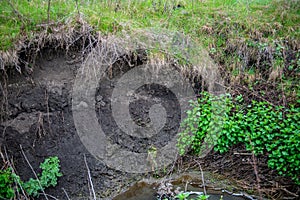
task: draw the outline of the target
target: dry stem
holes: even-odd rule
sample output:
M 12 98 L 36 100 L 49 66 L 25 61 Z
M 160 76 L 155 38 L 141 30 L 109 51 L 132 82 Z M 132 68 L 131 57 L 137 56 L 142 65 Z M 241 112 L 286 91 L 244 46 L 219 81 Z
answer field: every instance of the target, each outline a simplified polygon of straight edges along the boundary
M 23 150 L 22 146 L 20 144 L 20 148 L 23 156 L 29 166 L 34 174 L 35 177 L 38 182 L 39 185 L 42 191 L 42 193 L 44 196 L 46 200 L 49 200 L 45 192 L 44 191 L 44 190 L 36 173 L 29 161 L 26 155 Z
M 91 176 L 90 170 L 87 163 L 85 154 L 84 156 L 84 161 L 87 169 L 88 175 L 88 179 L 91 189 L 91 191 L 89 192 L 91 192 L 93 196 L 93 200 L 96 200 L 96 194 L 95 193 L 93 184 Z

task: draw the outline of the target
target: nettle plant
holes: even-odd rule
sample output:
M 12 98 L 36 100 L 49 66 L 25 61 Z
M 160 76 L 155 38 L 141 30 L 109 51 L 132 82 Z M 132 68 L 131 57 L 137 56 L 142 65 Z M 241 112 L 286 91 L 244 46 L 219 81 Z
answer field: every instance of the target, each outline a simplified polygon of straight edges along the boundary
M 179 135 L 178 144 L 179 152 L 182 156 L 188 149 L 196 154 L 200 154 L 204 138 L 206 139 L 208 133 L 211 136 L 214 146 L 214 150 L 223 153 L 228 151 L 233 145 L 240 144 L 244 144 L 247 150 L 257 155 L 262 154 L 268 155 L 268 166 L 273 169 L 277 170 L 280 175 L 291 177 L 297 184 L 300 184 L 300 123 L 300 108 L 291 104 L 289 108 L 277 106 L 273 106 L 267 102 L 261 102 L 253 101 L 248 105 L 245 104 L 241 95 L 235 98 L 227 95 L 216 97 L 205 92 L 201 94 L 201 98 L 195 101 L 191 101 L 192 110 L 187 111 L 187 118 L 181 123 L 183 130 Z M 218 111 L 218 107 L 211 103 L 217 100 L 225 107 L 219 106 L 221 114 Z

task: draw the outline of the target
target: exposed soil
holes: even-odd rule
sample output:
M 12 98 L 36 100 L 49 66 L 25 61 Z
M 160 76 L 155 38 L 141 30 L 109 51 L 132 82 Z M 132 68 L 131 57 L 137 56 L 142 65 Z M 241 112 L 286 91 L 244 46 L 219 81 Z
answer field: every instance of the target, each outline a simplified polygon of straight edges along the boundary
M 86 199 L 90 194 L 87 170 L 84 160 L 85 155 L 91 172 L 95 190 L 98 197 L 110 199 L 114 196 L 146 175 L 133 174 L 117 171 L 107 167 L 103 162 L 94 158 L 86 149 L 76 132 L 72 114 L 71 97 L 73 82 L 81 63 L 71 61 L 76 59 L 76 52 L 67 54 L 63 51 L 44 50 L 37 58 L 35 69 L 32 74 L 22 75 L 18 74 L 8 75 L 7 91 L 8 113 L 6 120 L 1 123 L 0 128 L 1 135 L 0 142 L 2 154 L 7 152 L 8 156 L 13 162 L 18 173 L 24 181 L 34 176 L 21 151 L 21 147 L 33 168 L 40 173 L 39 165 L 46 158 L 50 156 L 59 156 L 63 177 L 59 178 L 58 185 L 54 188 L 47 188 L 45 192 L 59 199 L 67 199 L 64 189 L 72 199 Z M 147 151 L 151 145 L 158 147 L 164 146 L 177 132 L 181 118 L 177 111 L 178 103 L 173 93 L 166 88 L 155 84 L 145 86 L 138 89 L 135 95 L 146 97 L 146 100 L 132 95 L 133 100 L 129 107 L 131 116 L 138 126 L 146 126 L 150 121 L 149 112 L 152 105 L 161 102 L 166 110 L 166 122 L 160 133 L 148 139 L 134 137 L 123 133 L 114 120 L 112 114 L 110 98 L 118 77 L 130 69 L 132 65 L 137 66 L 143 63 L 144 59 L 130 59 L 131 65 L 126 61 L 116 63 L 113 73 L 113 79 L 102 80 L 95 96 L 98 118 L 103 130 L 110 138 L 112 142 L 119 145 L 128 150 L 139 153 Z M 216 171 L 223 174 L 229 173 L 228 176 L 241 180 L 240 186 L 245 186 L 245 190 L 256 190 L 256 178 L 251 163 L 251 159 L 246 156 L 237 155 L 233 156 L 233 151 L 224 156 L 216 153 L 211 153 L 204 160 L 200 160 L 205 169 Z M 267 181 L 260 185 L 270 190 L 264 192 L 279 198 L 286 195 L 285 189 L 296 194 L 300 189 L 292 183 L 277 176 L 275 172 L 267 169 L 265 157 L 261 157 L 259 169 L 261 181 Z M 198 167 L 197 163 L 187 159 L 187 168 Z M 38 199 L 45 199 L 42 195 Z
M 158 148 L 165 146 L 176 134 L 179 128 L 181 118 L 180 105 L 175 95 L 166 87 L 155 84 L 145 85 L 139 88 L 132 97 L 132 101 L 129 105 L 129 111 L 134 122 L 139 126 L 147 128 L 147 124 L 149 124 L 151 119 L 149 115 L 150 109 L 154 104 L 160 104 L 166 109 L 166 122 L 162 129 L 156 134 L 151 137 L 134 137 L 133 134 L 129 135 L 125 133 L 120 129 L 115 121 L 112 113 L 110 96 L 111 98 L 115 83 L 119 79 L 108 80 L 102 81 L 96 94 L 97 101 L 96 106 L 98 107 L 97 111 L 99 122 L 102 126 L 103 131 L 112 139 L 112 143 L 119 144 L 122 148 L 127 149 L 132 152 L 141 153 L 147 153 L 148 149 L 153 145 Z M 138 132 L 134 135 L 141 135 L 142 133 Z M 126 118 L 126 116 L 122 116 L 122 118 Z
M 92 179 L 97 196 L 103 198 L 113 196 L 142 177 L 138 174 L 130 174 L 110 169 L 101 161 L 96 159 L 90 154 L 82 143 L 76 131 L 72 114 L 72 88 L 77 70 L 81 67 L 81 62 L 72 62 L 78 56 L 76 52 L 67 54 L 63 51 L 56 51 L 45 49 L 36 59 L 35 68 L 31 74 L 8 74 L 7 91 L 7 117 L 0 126 L 2 152 L 11 158 L 18 174 L 24 181 L 35 177 L 21 150 L 22 148 L 33 169 L 40 174 L 39 164 L 46 158 L 50 156 L 58 156 L 63 174 L 55 188 L 47 188 L 45 192 L 59 199 L 67 199 L 65 192 L 73 199 L 87 199 L 90 194 L 87 169 L 84 159 L 85 155 L 92 175 Z M 112 115 L 111 98 L 112 92 L 119 77 L 134 66 L 142 65 L 145 60 L 143 53 L 134 59 L 129 56 L 122 57 L 113 67 L 112 74 L 113 78 L 102 79 L 95 95 L 97 116 L 103 130 L 113 143 L 117 144 L 133 152 L 144 153 L 153 145 L 158 148 L 164 146 L 178 132 L 181 116 L 179 103 L 175 95 L 168 88 L 155 84 L 146 85 L 139 88 L 133 96 L 129 108 L 130 115 L 137 125 L 144 127 L 150 122 L 150 107 L 160 102 L 166 111 L 166 119 L 165 124 L 159 133 L 149 138 L 140 138 L 125 134 L 118 126 Z M 38 199 L 44 199 L 42 194 Z
M 74 64 L 70 64 L 68 57 L 64 52 L 58 52 L 52 55 L 45 51 L 37 58 L 36 67 L 33 73 L 29 76 L 15 75 L 9 78 L 8 89 L 8 106 L 9 114 L 8 119 L 0 125 L 2 153 L 5 146 L 8 156 L 12 159 L 18 173 L 23 180 L 27 180 L 34 175 L 20 150 L 21 146 L 34 169 L 39 172 L 39 164 L 46 158 L 50 156 L 58 156 L 60 160 L 63 177 L 59 178 L 58 185 L 54 188 L 48 188 L 45 192 L 60 199 L 66 199 L 65 190 L 72 199 L 86 199 L 90 195 L 87 176 L 87 169 L 84 160 L 84 155 L 86 155 L 88 165 L 91 171 L 93 181 L 96 192 L 99 197 L 105 197 L 110 195 L 124 187 L 138 178 L 138 175 L 127 174 L 107 168 L 101 161 L 95 159 L 85 148 L 76 132 L 72 116 L 71 103 L 71 94 L 73 81 L 80 63 Z M 122 138 L 129 148 L 137 149 L 134 142 L 129 138 Z M 104 127 L 109 130 L 110 124 L 103 121 Z M 106 106 L 101 112 L 109 112 Z M 120 132 L 117 137 L 123 134 Z M 162 141 L 167 140 L 161 137 Z

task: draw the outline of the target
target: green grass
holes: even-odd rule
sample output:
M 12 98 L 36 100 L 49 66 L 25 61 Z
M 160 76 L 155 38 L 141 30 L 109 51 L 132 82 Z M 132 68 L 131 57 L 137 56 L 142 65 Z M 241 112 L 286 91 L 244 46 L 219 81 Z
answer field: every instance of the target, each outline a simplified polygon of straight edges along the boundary
M 171 29 L 186 33 L 200 40 L 207 46 L 221 46 L 223 42 L 215 35 L 225 33 L 231 38 L 246 38 L 251 37 L 256 34 L 261 34 L 264 38 L 273 40 L 285 37 L 299 39 L 299 23 L 300 19 L 299 6 L 288 1 L 254 0 L 250 1 L 242 0 L 208 0 L 201 2 L 194 0 L 177 1 L 175 5 L 173 0 L 136 0 L 118 1 L 91 0 L 87 1 L 78 1 L 79 11 L 83 14 L 86 21 L 92 25 L 95 29 L 107 33 L 118 31 L 125 27 L 132 28 L 158 27 Z M 20 0 L 10 0 L 11 4 L 8 3 L 9 0 L 2 0 L 0 3 L 0 49 L 5 50 L 12 48 L 14 43 L 22 36 L 28 35 L 32 32 L 40 31 L 37 25 L 47 22 L 47 15 L 48 1 L 44 0 L 32 0 L 28 1 Z M 59 23 L 64 23 L 68 19 L 76 17 L 77 13 L 75 0 L 51 0 L 50 17 L 51 22 Z M 173 8 L 177 3 L 185 7 L 173 10 Z M 23 16 L 21 17 L 14 13 L 15 9 Z M 207 33 L 211 28 L 214 34 Z
M 78 12 L 85 21 L 93 27 L 94 31 L 99 31 L 103 34 L 117 34 L 124 30 L 130 31 L 135 29 L 152 28 L 164 30 L 177 31 L 187 35 L 207 49 L 214 61 L 233 76 L 229 77 L 230 83 L 239 82 L 246 85 L 253 82 L 253 77 L 260 77 L 267 82 L 270 72 L 279 66 L 284 72 L 282 76 L 283 82 L 292 82 L 291 86 L 284 88 L 285 92 L 291 94 L 299 93 L 293 85 L 297 85 L 299 75 L 300 53 L 300 5 L 297 0 L 205 0 L 201 1 L 197 0 L 78 0 L 78 10 L 75 0 L 51 0 L 49 24 L 53 27 L 63 24 L 73 24 L 77 27 Z M 30 38 L 36 33 L 47 30 L 45 26 L 48 22 L 48 0 L 0 0 L 0 52 L 15 49 L 18 41 Z M 271 57 L 271 61 L 266 60 L 266 57 Z M 274 78 L 279 81 L 280 76 Z M 177 8 L 177 4 L 183 7 Z

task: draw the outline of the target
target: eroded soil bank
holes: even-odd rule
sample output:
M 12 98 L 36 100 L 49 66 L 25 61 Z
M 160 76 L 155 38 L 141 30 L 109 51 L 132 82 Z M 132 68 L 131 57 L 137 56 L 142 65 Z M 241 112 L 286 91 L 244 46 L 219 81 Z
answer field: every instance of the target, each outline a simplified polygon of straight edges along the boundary
M 68 62 L 76 57 L 76 53 L 67 56 L 64 52 L 43 51 L 36 61 L 36 67 L 32 74 L 27 76 L 16 74 L 8 78 L 7 89 L 8 93 L 7 97 L 9 114 L 8 119 L 0 125 L 2 153 L 6 149 L 9 158 L 11 158 L 18 173 L 24 181 L 35 177 L 21 152 L 21 146 L 36 173 L 40 172 L 39 165 L 46 158 L 50 156 L 56 156 L 60 159 L 61 169 L 63 176 L 59 179 L 58 184 L 55 188 L 46 189 L 46 193 L 54 196 L 59 199 L 66 199 L 65 190 L 72 199 L 86 199 L 89 194 L 89 190 L 86 165 L 84 161 L 84 155 L 86 156 L 88 165 L 91 171 L 93 182 L 98 197 L 107 197 L 136 180 L 138 175 L 125 173 L 107 168 L 101 161 L 95 159 L 85 148 L 76 132 L 72 116 L 71 101 L 72 86 L 76 71 L 81 64 Z
M 3 100 L 7 103 L 5 108 L 6 116 L 0 126 L 1 138 L 1 150 L 7 159 L 11 159 L 18 175 L 25 181 L 35 177 L 31 165 L 36 173 L 40 173 L 39 165 L 46 158 L 52 156 L 58 156 L 63 176 L 59 178 L 58 185 L 54 188 L 46 188 L 45 193 L 59 199 L 67 199 L 66 192 L 71 199 L 86 199 L 91 196 L 89 181 L 86 164 L 91 172 L 91 176 L 97 197 L 110 199 L 142 178 L 151 176 L 151 174 L 131 174 L 115 170 L 108 167 L 101 161 L 92 156 L 83 144 L 76 131 L 72 114 L 72 88 L 76 74 L 82 63 L 78 61 L 76 52 L 54 51 L 50 49 L 44 49 L 36 59 L 35 68 L 32 73 L 20 74 L 8 71 L 6 75 L 7 79 L 2 83 L 7 86 Z M 116 81 L 108 78 L 101 81 L 95 95 L 96 103 L 95 107 L 99 123 L 106 135 L 110 138 L 112 143 L 134 152 L 145 152 L 153 145 L 159 148 L 165 145 L 178 131 L 180 119 L 180 112 L 175 112 L 179 107 L 178 102 L 174 100 L 174 94 L 164 87 L 155 84 L 139 88 L 136 96 L 142 96 L 147 98 L 137 98 L 129 106 L 131 116 L 137 125 L 144 127 L 149 121 L 149 109 L 155 102 L 152 97 L 156 97 L 162 103 L 166 110 L 167 117 L 166 124 L 159 134 L 157 134 L 148 140 L 127 135 L 121 130 L 113 119 L 110 100 Z M 134 59 L 125 56 L 118 61 L 113 68 L 112 75 L 117 78 L 134 66 L 142 65 L 145 59 L 139 56 Z M 44 199 L 43 194 L 37 199 Z M 83 161 L 85 156 L 88 162 Z
M 153 174 L 131 174 L 114 170 L 108 167 L 101 161 L 94 158 L 82 143 L 76 131 L 72 114 L 72 88 L 75 76 L 81 65 L 78 61 L 76 52 L 53 51 L 45 49 L 37 58 L 35 69 L 31 74 L 7 74 L 7 92 L 4 96 L 8 103 L 6 108 L 8 112 L 5 120 L 0 124 L 1 140 L 1 150 L 3 154 L 7 153 L 8 158 L 12 160 L 17 173 L 25 181 L 35 176 L 22 153 L 21 148 L 36 172 L 40 172 L 39 165 L 46 158 L 50 156 L 59 156 L 63 177 L 59 178 L 58 185 L 54 188 L 49 188 L 44 191 L 58 199 L 67 199 L 66 193 L 73 199 L 86 199 L 91 196 L 86 163 L 90 169 L 96 195 L 100 198 L 109 199 L 123 192 L 127 188 L 143 178 L 153 176 Z M 172 101 L 174 97 L 169 91 L 156 85 L 149 87 L 140 88 L 139 95 L 148 96 L 150 101 L 138 99 L 130 105 L 130 115 L 137 125 L 144 126 L 149 122 L 149 108 L 156 102 L 151 101 L 153 96 L 163 98 L 167 108 L 167 125 L 160 133 L 148 140 L 134 138 L 123 133 L 113 119 L 111 113 L 110 97 L 116 82 L 108 79 L 102 81 L 95 96 L 98 121 L 106 134 L 110 137 L 112 142 L 134 152 L 145 152 L 153 144 L 158 147 L 164 146 L 177 132 L 180 119 L 180 113 L 168 111 L 177 110 L 178 105 Z M 233 152 L 223 155 L 211 152 L 202 162 L 202 166 L 213 171 L 217 171 L 237 179 L 242 178 L 248 179 L 248 182 L 240 181 L 238 186 L 244 186 L 245 191 L 249 189 L 256 190 L 255 177 L 249 156 L 238 155 L 232 156 Z M 130 59 L 116 64 L 114 74 L 115 78 L 129 70 L 133 66 L 143 65 L 144 59 Z M 195 160 L 179 160 L 175 167 L 182 168 L 199 168 Z M 273 172 L 261 165 L 260 171 L 266 170 L 262 175 L 272 180 Z M 226 182 L 221 189 L 228 187 L 233 190 L 238 185 L 232 186 L 232 182 Z M 206 176 L 206 181 L 212 182 L 212 186 L 217 187 L 217 183 L 212 181 L 213 179 Z M 265 158 L 261 157 L 261 163 L 266 163 Z M 143 199 L 138 193 L 136 199 Z M 115 199 L 128 199 L 119 196 Z M 148 186 L 145 190 L 153 192 Z M 276 185 L 281 180 L 274 180 Z M 38 199 L 45 199 L 42 195 Z M 85 155 L 87 163 L 83 160 Z
M 73 199 L 87 199 L 90 195 L 87 168 L 84 159 L 85 155 L 91 174 L 97 197 L 110 199 L 142 178 L 152 176 L 148 174 L 130 174 L 110 169 L 102 162 L 96 159 L 88 152 L 77 134 L 72 115 L 72 88 L 74 79 L 81 63 L 71 62 L 76 59 L 76 53 L 67 53 L 60 51 L 55 52 L 45 49 L 36 60 L 36 67 L 32 74 L 23 75 L 19 74 L 9 75 L 7 86 L 8 118 L 0 125 L 2 152 L 6 151 L 8 156 L 12 160 L 17 172 L 24 181 L 34 178 L 34 174 L 22 153 L 21 148 L 35 171 L 40 174 L 39 164 L 46 158 L 50 156 L 59 156 L 63 177 L 59 178 L 58 185 L 54 188 L 49 188 L 44 192 L 59 199 L 67 199 L 65 192 Z M 140 89 L 139 93 L 146 95 L 151 92 L 150 98 L 154 96 L 164 98 L 165 106 L 172 116 L 168 116 L 167 125 L 161 132 L 149 140 L 143 139 L 138 140 L 118 130 L 118 125 L 114 122 L 109 98 L 112 92 L 115 82 L 109 79 L 102 81 L 95 97 L 99 122 L 106 133 L 117 144 L 134 152 L 144 152 L 153 144 L 158 147 L 163 146 L 177 133 L 181 113 L 170 112 L 177 109 L 178 105 L 172 102 L 173 95 L 164 88 L 154 85 Z M 141 127 L 149 121 L 149 108 L 154 102 L 139 99 L 130 105 L 130 112 L 132 117 Z M 119 63 L 125 71 L 130 69 L 126 63 Z M 114 70 L 114 76 L 120 75 L 122 71 Z M 137 60 L 133 65 L 139 65 L 143 61 Z M 136 199 L 142 199 L 147 197 L 137 196 Z M 39 198 L 44 199 L 43 194 Z

